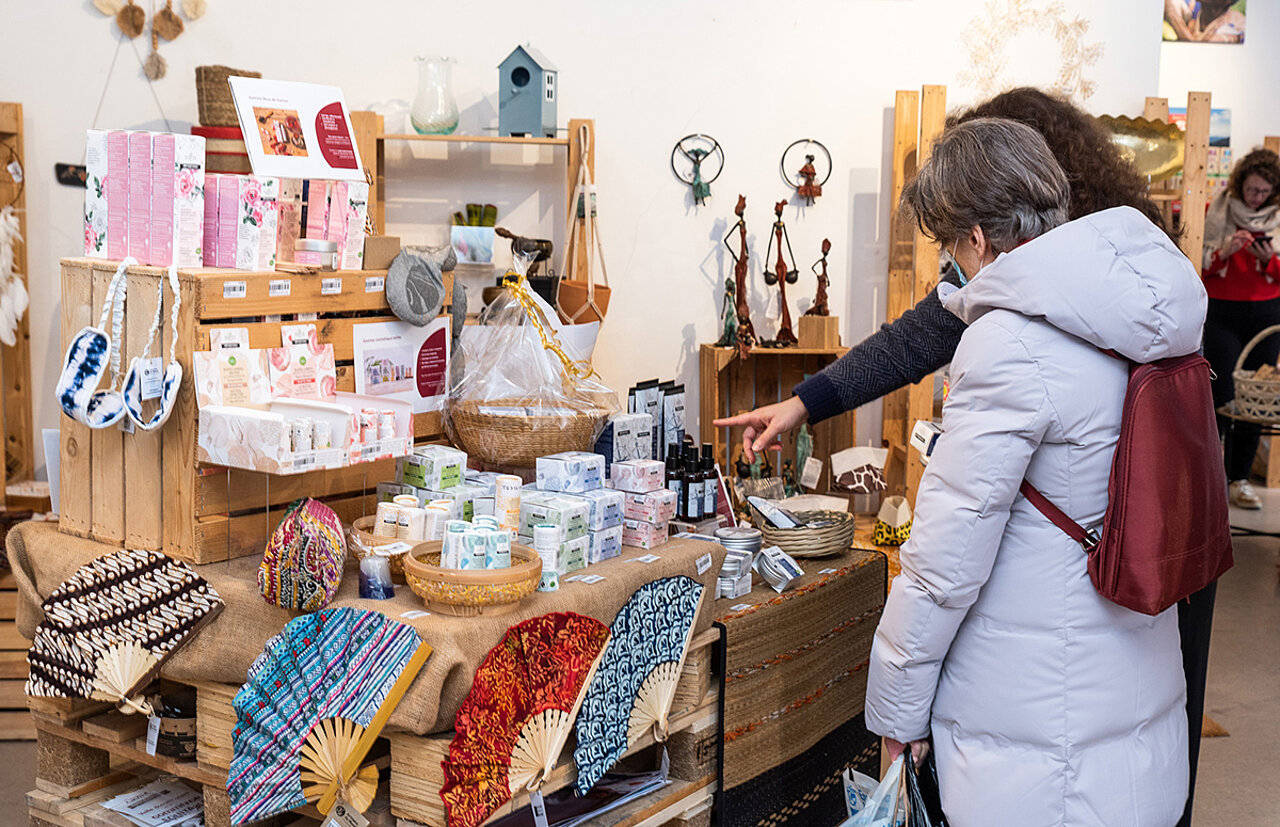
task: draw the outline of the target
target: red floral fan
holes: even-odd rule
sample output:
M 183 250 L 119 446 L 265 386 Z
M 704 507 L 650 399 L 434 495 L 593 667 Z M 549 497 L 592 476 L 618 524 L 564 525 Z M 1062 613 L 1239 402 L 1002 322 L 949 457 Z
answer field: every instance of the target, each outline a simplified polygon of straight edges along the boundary
M 610 635 L 608 627 L 594 619 L 573 613 L 552 613 L 528 620 L 510 628 L 500 643 L 490 651 L 477 670 L 473 686 L 456 716 L 456 734 L 443 767 L 445 780 L 441 791 L 450 827 L 477 827 L 519 791 L 538 789 L 556 764 Z

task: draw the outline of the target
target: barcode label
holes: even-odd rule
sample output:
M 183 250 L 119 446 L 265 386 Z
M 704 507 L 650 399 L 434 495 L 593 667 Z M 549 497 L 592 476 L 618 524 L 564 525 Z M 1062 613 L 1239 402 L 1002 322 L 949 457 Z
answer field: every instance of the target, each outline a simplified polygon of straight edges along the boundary
M 244 298 L 247 294 L 247 282 L 243 281 L 228 281 L 224 282 L 223 295 L 224 299 Z
M 320 279 L 320 295 L 325 296 L 335 296 L 342 292 L 342 279 Z
M 315 465 L 317 461 L 317 457 L 313 454 L 305 456 L 298 456 L 293 459 L 293 470 L 305 469 Z
M 286 297 L 290 295 L 291 291 L 291 279 L 274 279 L 269 281 L 269 297 Z
M 373 293 L 384 292 L 385 281 L 385 277 L 381 276 L 370 276 L 365 278 L 365 287 L 366 293 Z

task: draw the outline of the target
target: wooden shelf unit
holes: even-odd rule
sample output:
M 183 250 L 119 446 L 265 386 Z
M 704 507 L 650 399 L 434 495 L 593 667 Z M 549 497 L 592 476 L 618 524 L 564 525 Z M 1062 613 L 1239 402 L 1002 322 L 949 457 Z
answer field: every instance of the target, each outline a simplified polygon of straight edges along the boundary
M 0 464 L 0 508 L 5 507 L 4 492 L 7 483 L 31 480 L 35 471 L 34 454 L 34 434 L 32 420 L 29 309 L 18 322 L 15 345 L 0 347 L 0 386 L 3 390 L 3 401 L 0 405 L 0 414 L 3 418 L 4 462 Z M 23 175 L 29 177 L 24 155 L 23 108 L 21 103 L 0 102 L 0 208 L 12 204 L 16 210 L 21 238 L 27 239 L 26 183 L 15 182 L 8 171 L 3 169 L 12 160 L 20 165 Z M 25 285 L 29 283 L 27 244 L 25 240 L 14 244 L 14 269 Z

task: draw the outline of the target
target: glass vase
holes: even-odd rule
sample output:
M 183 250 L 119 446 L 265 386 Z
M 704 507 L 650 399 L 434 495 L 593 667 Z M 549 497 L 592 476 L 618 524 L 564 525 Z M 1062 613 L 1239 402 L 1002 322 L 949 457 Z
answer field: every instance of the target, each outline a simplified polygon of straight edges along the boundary
M 453 93 L 451 75 L 454 61 L 446 57 L 416 57 L 419 67 L 419 85 L 410 113 L 411 125 L 420 134 L 452 134 L 459 124 L 459 112 Z

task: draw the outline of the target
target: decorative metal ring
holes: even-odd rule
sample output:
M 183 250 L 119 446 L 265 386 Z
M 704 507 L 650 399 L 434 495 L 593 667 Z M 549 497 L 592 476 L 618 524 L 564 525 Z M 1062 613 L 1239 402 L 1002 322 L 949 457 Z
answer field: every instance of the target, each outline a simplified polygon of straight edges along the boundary
M 718 153 L 720 157 L 720 167 L 716 170 L 715 175 L 704 179 L 704 183 L 710 184 L 717 180 L 724 168 L 724 151 L 716 139 L 703 133 L 691 133 L 678 140 L 673 147 L 670 160 L 671 167 L 674 175 L 685 184 L 692 185 L 692 179 L 687 179 L 682 176 L 676 167 L 677 154 L 688 157 L 688 152 L 683 146 L 685 142 L 691 139 L 701 139 L 711 144 L 711 148 L 707 150 L 703 160 L 709 158 Z
M 786 169 L 786 159 L 789 152 L 800 144 L 812 145 L 818 147 L 826 158 L 828 167 L 826 176 L 820 181 L 816 182 L 818 186 L 824 185 L 830 178 L 833 168 L 832 157 L 825 145 L 814 139 L 806 138 L 794 141 L 785 149 L 780 160 L 779 170 L 781 179 L 793 189 L 798 189 L 799 185 L 788 177 Z

